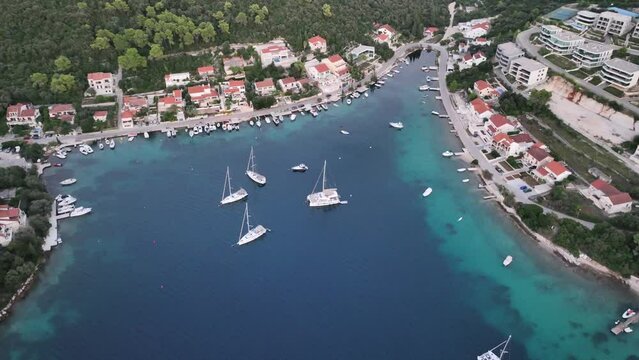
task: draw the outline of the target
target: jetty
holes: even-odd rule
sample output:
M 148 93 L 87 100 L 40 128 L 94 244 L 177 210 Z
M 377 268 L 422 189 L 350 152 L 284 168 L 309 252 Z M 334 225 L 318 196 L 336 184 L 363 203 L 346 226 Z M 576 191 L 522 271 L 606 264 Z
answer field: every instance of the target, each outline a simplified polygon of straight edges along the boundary
M 611 331 L 614 335 L 618 335 L 623 332 L 625 328 L 629 327 L 631 325 L 639 322 L 639 315 L 635 315 L 618 324 L 614 326 L 611 330 Z

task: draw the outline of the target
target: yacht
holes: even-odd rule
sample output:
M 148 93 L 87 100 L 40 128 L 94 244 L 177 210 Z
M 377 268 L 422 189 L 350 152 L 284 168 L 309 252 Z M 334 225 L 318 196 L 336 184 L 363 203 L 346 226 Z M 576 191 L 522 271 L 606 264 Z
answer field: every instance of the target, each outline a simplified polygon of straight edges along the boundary
M 336 188 L 326 188 L 326 161 L 324 161 L 323 169 L 316 183 L 312 193 L 307 196 L 307 200 L 310 207 L 322 207 L 336 205 L 342 203 Z M 322 184 L 322 188 L 320 192 L 315 192 L 316 189 L 320 180 L 321 178 Z
M 426 91 L 430 89 L 431 88 L 427 85 L 421 85 L 423 86 L 419 86 L 419 90 L 422 91 Z
M 423 197 L 427 197 L 432 193 L 433 189 L 430 187 L 429 187 L 422 193 Z
M 222 199 L 220 203 L 222 205 L 228 204 L 247 198 L 248 194 L 245 189 L 241 188 L 234 192 L 232 191 L 231 184 L 230 180 L 229 167 L 227 166 L 226 176 L 224 184 Z M 228 196 L 227 193 L 227 187 L 228 189 Z
M 505 267 L 509 266 L 512 262 L 513 261 L 513 257 L 510 255 L 508 255 L 503 261 L 503 266 Z
M 77 182 L 77 179 L 75 178 L 69 178 L 60 182 L 60 185 L 65 186 L 71 185 Z
M 340 130 L 340 133 L 344 135 L 350 135 L 350 132 L 349 132 L 345 130 Z
M 109 143 L 109 146 L 111 150 L 115 149 L 115 142 L 112 138 Z
M 450 151 L 446 151 L 442 153 L 442 156 L 445 157 L 451 157 L 455 154 L 454 153 Z
M 78 207 L 76 208 L 70 213 L 70 217 L 76 217 L 84 215 L 90 213 L 92 210 L 92 208 Z
M 150 136 L 148 132 L 146 130 L 143 134 L 143 135 L 145 139 L 149 139 Z
M 438 116 L 439 116 L 439 112 L 435 111 L 431 111 L 431 114 Z
M 308 170 L 308 168 L 305 164 L 301 163 L 301 164 L 294 166 L 290 169 L 294 172 L 304 172 Z
M 257 127 L 260 128 L 261 128 L 262 122 L 261 124 L 261 120 L 258 119 L 256 122 Z
M 253 147 L 251 145 L 251 149 L 249 158 L 246 171 L 246 175 L 253 181 L 258 184 L 262 186 L 266 184 L 266 177 L 262 175 L 256 171 L 256 167 Z
M 503 356 L 508 353 L 507 348 L 508 344 L 511 339 L 511 335 L 506 340 L 489 350 L 485 353 L 477 356 L 477 360 L 501 360 L 505 357 Z
M 322 104 L 320 105 L 324 111 L 328 111 L 328 106 L 326 104 Z
M 61 206 L 57 207 L 56 211 L 58 215 L 60 215 L 72 212 L 75 208 L 75 205 L 67 205 L 65 206 Z
M 258 225 L 252 229 L 249 221 L 250 217 L 248 211 L 248 203 L 246 203 L 245 208 L 245 212 L 244 212 L 242 224 L 240 232 L 240 237 L 238 240 L 237 245 L 243 245 L 256 240 L 266 234 L 267 230 L 263 225 Z M 244 228 L 245 223 L 247 228 L 247 231 L 243 236 Z
M 402 122 L 389 122 L 390 127 L 401 130 L 404 126 Z
M 635 311 L 629 308 L 622 314 L 622 318 L 625 319 L 627 319 L 634 316 L 636 313 Z
M 77 199 L 70 195 L 66 194 L 59 194 L 55 199 L 57 203 L 58 206 L 62 206 L 74 204 L 77 200 Z

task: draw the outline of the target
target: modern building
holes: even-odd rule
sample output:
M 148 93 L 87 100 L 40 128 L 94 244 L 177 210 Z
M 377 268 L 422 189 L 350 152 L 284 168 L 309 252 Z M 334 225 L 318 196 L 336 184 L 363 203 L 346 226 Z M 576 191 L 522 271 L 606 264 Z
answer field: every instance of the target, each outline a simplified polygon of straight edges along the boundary
M 523 57 L 524 53 L 517 45 L 512 42 L 508 42 L 497 45 L 496 58 L 500 66 L 504 69 L 509 69 L 512 60 Z
M 356 62 L 364 61 L 373 59 L 376 55 L 374 46 L 361 45 L 361 44 L 349 51 L 349 56 Z
M 586 190 L 582 191 L 582 194 L 591 200 L 596 206 L 604 211 L 609 215 L 622 212 L 626 213 L 631 211 L 633 201 L 629 194 L 618 190 L 617 188 L 601 179 L 595 179 Z
M 639 22 L 638 22 L 634 29 L 632 36 L 633 38 L 638 39 L 639 39 Z
M 173 87 L 177 87 L 186 85 L 191 81 L 191 77 L 189 72 L 182 72 L 180 73 L 174 73 L 166 74 L 164 78 L 166 88 Z
M 288 68 L 294 63 L 297 59 L 291 50 L 287 47 L 285 42 L 280 40 L 275 40 L 258 49 L 261 62 L 262 68 L 264 68 L 272 64 L 279 67 Z
M 572 54 L 574 50 L 585 42 L 585 39 L 574 33 L 562 29 L 553 25 L 545 25 L 541 27 L 540 37 L 541 41 L 545 44 L 547 48 L 553 52 L 564 55 Z
M 309 38 L 307 42 L 308 42 L 309 48 L 312 52 L 318 51 L 322 53 L 326 53 L 327 51 L 327 42 L 323 37 L 319 36 L 315 36 L 310 38 Z
M 585 27 L 589 27 L 593 26 L 596 22 L 598 18 L 599 14 L 597 13 L 586 10 L 582 10 L 576 13 L 578 14 L 575 17 L 575 21 L 576 23 Z
M 595 42 L 587 42 L 578 46 L 573 53 L 572 57 L 575 62 L 586 68 L 593 68 L 602 66 L 604 62 L 610 59 L 615 48 L 613 45 Z
M 609 83 L 625 90 L 630 88 L 636 85 L 639 78 L 639 65 L 620 59 L 614 58 L 616 59 L 611 59 L 605 62 L 601 72 L 601 75 L 604 80 Z
M 109 96 L 115 93 L 115 85 L 113 74 L 109 73 L 97 72 L 92 73 L 87 73 L 87 80 L 90 88 L 94 90 L 96 95 L 101 96 Z
M 532 86 L 537 84 L 546 80 L 548 67 L 534 60 L 523 57 L 522 58 L 518 58 L 512 61 L 508 72 L 511 76 L 515 77 L 516 81 L 526 86 Z
M 607 12 L 600 13 L 593 27 L 596 30 L 608 34 L 619 36 L 625 35 L 627 33 L 632 29 L 634 25 L 631 16 L 625 15 L 610 11 L 605 11 Z

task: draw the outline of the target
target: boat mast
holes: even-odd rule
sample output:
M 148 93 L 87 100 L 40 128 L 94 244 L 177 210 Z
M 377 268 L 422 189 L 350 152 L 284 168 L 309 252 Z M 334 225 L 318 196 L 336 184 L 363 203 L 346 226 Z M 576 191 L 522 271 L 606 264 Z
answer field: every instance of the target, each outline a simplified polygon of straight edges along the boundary
M 248 208 L 248 203 L 246 203 L 245 210 L 243 217 L 240 233 L 238 240 L 239 241 L 242 237 L 243 230 L 244 224 L 247 218 Z
M 223 200 L 225 197 L 227 184 L 229 177 L 229 168 L 227 165 L 227 169 L 225 178 L 223 191 L 222 198 Z
M 326 179 L 325 172 L 326 174 L 326 161 L 325 159 L 322 174 L 322 193 L 325 189 L 325 185 Z
M 253 148 L 251 145 L 251 149 L 249 159 L 247 165 L 247 170 L 248 172 L 250 168 L 251 171 L 254 171 L 254 161 L 253 156 L 254 158 L 253 152 Z
M 503 355 L 506 353 L 506 349 L 510 340 L 511 340 L 511 336 L 510 334 L 508 338 L 504 343 L 504 345 L 500 352 L 499 359 L 502 359 Z

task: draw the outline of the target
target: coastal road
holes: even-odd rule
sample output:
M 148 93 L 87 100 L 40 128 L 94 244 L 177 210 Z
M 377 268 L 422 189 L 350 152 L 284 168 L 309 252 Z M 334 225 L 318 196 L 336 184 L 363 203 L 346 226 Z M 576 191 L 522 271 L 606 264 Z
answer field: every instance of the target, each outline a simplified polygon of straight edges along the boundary
M 506 180 L 502 174 L 497 172 L 495 168 L 481 152 L 481 148 L 476 145 L 473 139 L 466 129 L 466 123 L 459 115 L 453 105 L 451 99 L 451 95 L 447 87 L 445 79 L 447 73 L 448 51 L 446 48 L 440 45 L 431 45 L 434 49 L 439 51 L 439 63 L 438 76 L 440 80 L 439 85 L 443 104 L 460 140 L 470 155 L 477 160 L 480 168 L 489 172 L 492 176 L 492 183 L 503 186 L 507 188 Z M 516 201 L 526 204 L 535 204 L 541 206 L 546 213 L 552 213 L 561 218 L 569 218 L 580 223 L 590 229 L 594 228 L 594 223 L 581 220 L 542 206 L 532 201 L 523 192 L 512 192 Z
M 115 86 L 116 100 L 118 105 L 117 112 L 117 127 L 121 129 L 121 109 L 123 109 L 123 92 L 121 88 L 120 89 L 120 84 L 123 75 L 121 66 L 118 66 L 118 70 L 116 74 L 115 75 Z
M 552 70 L 568 77 L 581 87 L 588 90 L 597 95 L 607 99 L 607 100 L 619 103 L 637 116 L 639 116 L 639 108 L 625 99 L 618 98 L 606 91 L 588 82 L 574 76 L 565 70 L 549 61 L 538 53 L 538 49 L 530 41 L 530 37 L 540 31 L 539 27 L 534 26 L 529 29 L 519 33 L 516 38 L 517 45 L 524 49 L 529 54 L 537 60 L 547 66 Z

